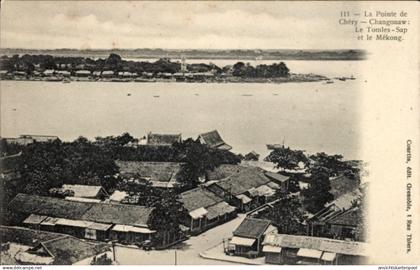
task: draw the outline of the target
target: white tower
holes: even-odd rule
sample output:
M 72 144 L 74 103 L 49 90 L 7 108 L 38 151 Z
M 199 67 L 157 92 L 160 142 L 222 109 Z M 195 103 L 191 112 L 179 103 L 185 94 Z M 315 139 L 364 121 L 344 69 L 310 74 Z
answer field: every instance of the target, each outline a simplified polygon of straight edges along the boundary
M 186 73 L 188 70 L 187 71 L 187 66 L 184 55 L 181 59 L 182 63 L 181 61 L 181 71 L 182 73 Z

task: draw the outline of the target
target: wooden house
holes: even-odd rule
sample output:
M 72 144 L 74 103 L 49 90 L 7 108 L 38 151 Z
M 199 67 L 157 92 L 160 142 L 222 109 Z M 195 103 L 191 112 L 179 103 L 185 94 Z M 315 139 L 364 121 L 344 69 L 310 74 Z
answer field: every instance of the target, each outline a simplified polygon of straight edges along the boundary
M 22 221 L 24 225 L 32 228 L 36 227 L 45 230 L 67 234 L 80 238 L 85 238 L 106 241 L 110 239 L 121 241 L 125 243 L 134 243 L 153 238 L 156 233 L 165 233 L 163 232 L 157 232 L 149 228 L 148 224 L 153 208 L 135 205 L 103 203 L 91 203 L 65 200 L 56 198 L 23 194 L 19 194 L 10 202 L 9 207 L 15 209 L 16 213 L 26 214 L 27 218 Z
M 228 249 L 232 251 L 234 255 L 248 257 L 257 257 L 262 255 L 263 243 L 265 236 L 269 233 L 273 232 L 277 232 L 277 229 L 273 226 L 269 220 L 259 219 L 248 217 L 243 220 L 243 221 L 239 226 L 233 233 L 233 237 L 229 240 L 229 244 Z
M 21 227 L 0 226 L 0 239 L 11 246 L 19 245 L 8 252 L 14 259 L 13 263 L 18 264 L 42 265 L 61 264 L 67 265 L 78 264 L 89 265 L 95 256 L 101 255 L 110 252 L 110 248 L 109 244 L 92 241 L 87 241 L 67 235 L 56 233 L 40 231 Z
M 188 212 L 188 216 L 185 219 L 184 225 L 187 226 L 192 234 L 198 234 L 212 227 L 230 220 L 236 216 L 236 208 L 223 201 L 223 199 L 212 192 L 203 187 L 198 187 L 194 189 L 186 191 L 180 194 L 180 200 Z
M 266 176 L 271 180 L 280 186 L 280 189 L 285 192 L 288 190 L 290 177 L 279 173 L 269 172 L 265 172 L 265 176 Z
M 88 70 L 77 70 L 75 73 L 76 77 L 87 77 L 91 76 L 91 72 Z
M 222 165 L 215 169 L 214 172 L 209 172 L 207 176 L 211 179 L 227 176 L 225 178 L 218 180 L 214 180 L 210 181 L 207 188 L 222 197 L 228 202 L 238 208 L 238 211 L 247 212 L 270 201 L 273 196 L 280 187 L 266 176 L 265 175 L 262 169 L 254 167 L 246 167 L 235 165 L 226 166 Z M 214 175 L 219 175 L 215 177 Z
M 359 222 L 361 220 L 356 218 L 361 217 L 361 212 L 358 206 L 362 195 L 359 189 L 357 189 L 341 195 L 334 200 L 326 204 L 324 208 L 312 216 L 307 222 L 307 234 L 311 236 L 316 236 L 336 238 L 346 238 L 355 236 L 353 232 L 357 224 L 354 223 L 355 219 Z
M 326 238 L 295 235 L 288 235 L 273 233 L 266 235 L 263 245 L 263 250 L 265 257 L 265 262 L 271 264 L 323 264 L 327 265 L 336 264 L 360 264 L 365 263 L 366 257 L 366 243 L 360 242 L 339 240 Z

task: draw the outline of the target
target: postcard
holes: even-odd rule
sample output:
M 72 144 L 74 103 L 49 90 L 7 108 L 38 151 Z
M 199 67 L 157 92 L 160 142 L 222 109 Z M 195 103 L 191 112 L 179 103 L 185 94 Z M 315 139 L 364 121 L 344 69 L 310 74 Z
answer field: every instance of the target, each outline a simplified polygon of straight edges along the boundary
M 419 146 L 420 142 L 419 45 L 419 2 L 394 1 L 42 1 L 2 0 L 1 4 L 0 65 L 0 199 L 1 266 L 5 267 L 27 265 L 49 266 L 62 265 L 111 265 L 115 267 L 137 265 L 253 265 L 298 267 L 304 265 L 373 265 L 414 267 L 420 263 L 420 219 Z

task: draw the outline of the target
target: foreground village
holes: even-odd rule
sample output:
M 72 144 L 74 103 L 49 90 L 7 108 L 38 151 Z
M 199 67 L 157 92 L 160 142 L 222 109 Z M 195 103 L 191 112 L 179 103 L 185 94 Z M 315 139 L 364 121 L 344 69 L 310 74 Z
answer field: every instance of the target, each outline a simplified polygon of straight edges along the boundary
M 366 261 L 366 229 L 364 205 L 368 185 L 362 181 L 363 165 L 361 161 L 345 161 L 341 155 L 311 154 L 276 144 L 266 145 L 271 153 L 263 159 L 253 151 L 244 156 L 234 154 L 217 130 L 200 134 L 195 138 L 183 139 L 181 134 L 161 134 L 149 133 L 139 140 L 126 133 L 115 137 L 97 137 L 93 142 L 82 137 L 72 142 L 63 142 L 56 136 L 22 135 L 16 138 L 1 138 L 1 176 L 1 264 L 236 264 L 358 264 Z

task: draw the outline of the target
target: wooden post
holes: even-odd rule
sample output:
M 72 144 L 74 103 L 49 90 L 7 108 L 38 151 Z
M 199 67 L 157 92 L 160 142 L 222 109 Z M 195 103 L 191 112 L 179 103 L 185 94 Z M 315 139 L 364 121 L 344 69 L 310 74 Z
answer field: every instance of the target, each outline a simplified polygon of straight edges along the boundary
M 110 243 L 112 243 L 113 259 L 114 263 L 116 260 L 115 245 L 115 241 L 114 240 Z

